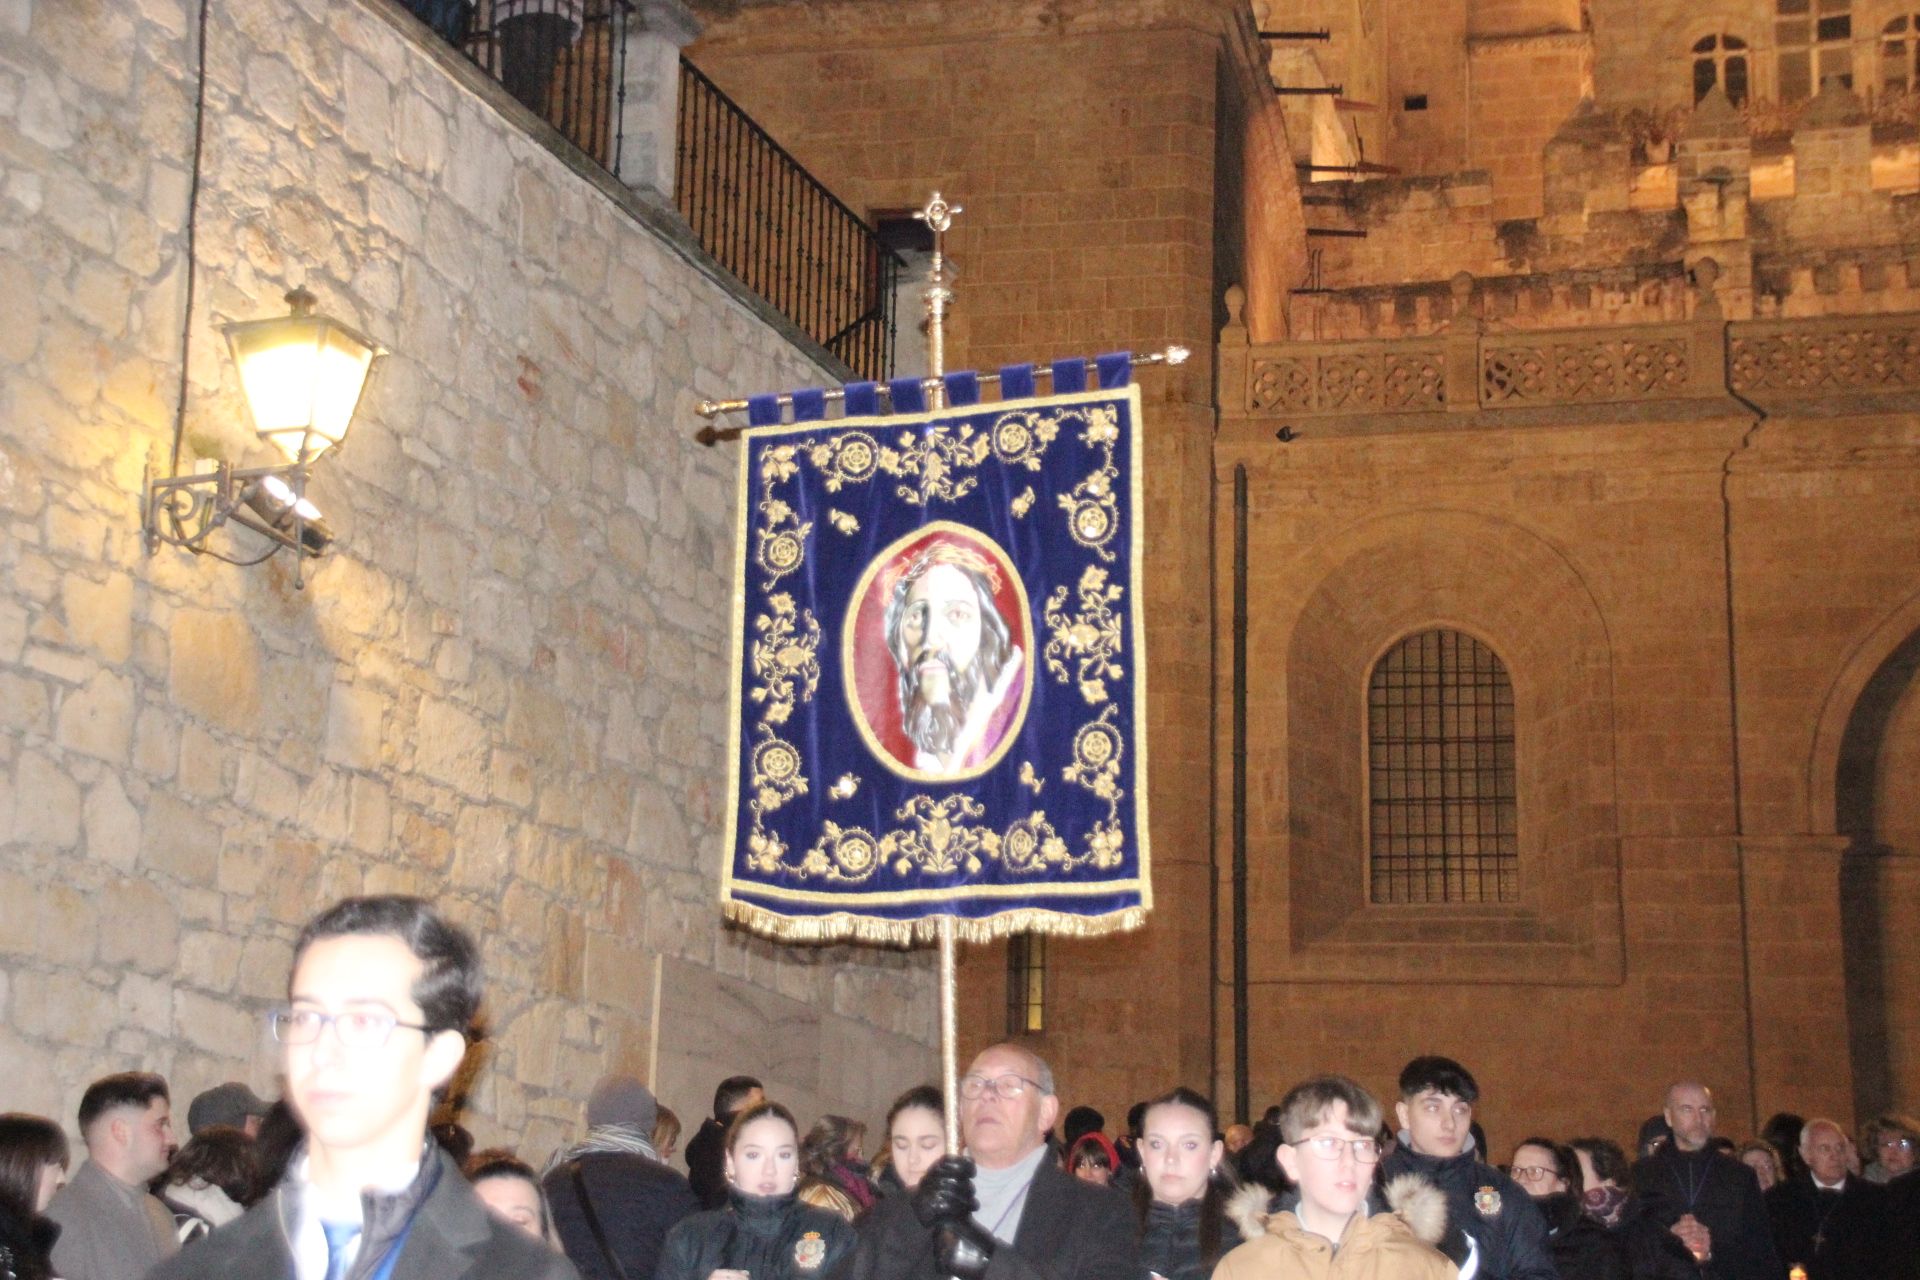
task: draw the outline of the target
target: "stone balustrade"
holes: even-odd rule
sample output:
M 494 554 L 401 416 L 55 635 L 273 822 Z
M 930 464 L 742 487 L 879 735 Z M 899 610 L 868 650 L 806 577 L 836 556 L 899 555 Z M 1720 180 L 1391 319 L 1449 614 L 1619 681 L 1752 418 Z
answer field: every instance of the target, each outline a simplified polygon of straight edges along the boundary
M 1747 399 L 1871 396 L 1920 391 L 1920 312 L 1830 318 L 1724 322 L 1708 307 L 1692 322 L 1617 327 L 1485 332 L 1473 317 L 1439 337 L 1249 345 L 1230 322 L 1220 343 L 1220 407 L 1226 417 L 1289 419 L 1367 417 L 1375 430 L 1383 420 L 1417 426 L 1421 415 L 1474 415 L 1480 420 L 1513 410 L 1720 399 L 1732 392 Z

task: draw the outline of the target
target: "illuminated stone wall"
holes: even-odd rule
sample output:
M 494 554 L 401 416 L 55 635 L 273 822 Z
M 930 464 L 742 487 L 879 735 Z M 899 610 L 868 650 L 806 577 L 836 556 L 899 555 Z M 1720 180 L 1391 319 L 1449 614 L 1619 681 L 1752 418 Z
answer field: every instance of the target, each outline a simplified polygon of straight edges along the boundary
M 481 937 L 490 971 L 487 1042 L 470 1060 L 471 1127 L 537 1157 L 578 1130 L 585 1090 L 607 1068 L 645 1069 L 655 958 L 664 964 L 659 1091 L 693 1125 L 721 1075 L 755 1070 L 805 1118 L 827 1108 L 875 1118 L 893 1092 L 932 1073 L 930 966 L 901 952 L 779 949 L 721 927 L 715 899 L 723 815 L 734 454 L 693 443 L 694 401 L 833 376 L 700 254 L 666 210 L 543 144 L 535 121 L 390 0 L 249 0 L 210 6 L 204 116 L 197 110 L 199 6 L 168 0 L 123 6 L 23 0 L 0 20 L 0 698 L 0 1057 L 9 1107 L 71 1118 L 90 1077 L 136 1066 L 165 1072 L 180 1099 L 228 1077 L 274 1087 L 259 1015 L 281 993 L 298 923 L 342 894 L 397 890 L 432 896 Z M 183 458 L 260 462 L 216 324 L 280 313 L 283 290 L 296 283 L 389 346 L 348 441 L 321 465 L 313 494 L 340 536 L 297 591 L 285 556 L 253 569 L 141 546 L 142 470 L 168 468 L 184 364 Z M 240 557 L 259 549 L 241 534 L 217 545 Z

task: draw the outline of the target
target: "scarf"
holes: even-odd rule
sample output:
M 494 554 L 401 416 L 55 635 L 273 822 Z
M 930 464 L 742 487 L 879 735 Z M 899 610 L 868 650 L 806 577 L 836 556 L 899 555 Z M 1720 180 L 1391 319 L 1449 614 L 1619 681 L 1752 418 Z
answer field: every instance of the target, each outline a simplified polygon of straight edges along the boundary
M 1619 1225 L 1624 1207 L 1629 1195 L 1629 1191 L 1614 1185 L 1601 1185 L 1586 1189 L 1583 1195 L 1583 1204 L 1585 1211 L 1611 1229 Z
M 548 1165 L 548 1170 L 588 1154 L 626 1154 L 642 1156 L 656 1163 L 664 1164 L 652 1143 L 633 1126 L 626 1124 L 608 1124 L 591 1128 L 583 1140 L 557 1154 Z

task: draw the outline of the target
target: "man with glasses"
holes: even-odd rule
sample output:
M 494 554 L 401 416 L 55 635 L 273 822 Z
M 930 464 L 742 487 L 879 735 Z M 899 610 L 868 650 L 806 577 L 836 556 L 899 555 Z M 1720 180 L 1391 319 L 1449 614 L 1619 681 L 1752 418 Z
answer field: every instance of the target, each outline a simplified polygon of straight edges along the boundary
M 1269 1212 L 1262 1196 L 1233 1199 L 1235 1215 L 1245 1242 L 1221 1259 L 1212 1280 L 1267 1280 L 1274 1276 L 1392 1277 L 1396 1280 L 1452 1280 L 1456 1268 L 1435 1246 L 1446 1228 L 1445 1200 L 1431 1183 L 1415 1175 L 1377 1186 L 1373 1175 L 1381 1159 L 1379 1103 L 1355 1082 L 1342 1076 L 1320 1076 L 1295 1086 L 1282 1103 L 1276 1159 L 1293 1186 Z
M 1717 1111 L 1711 1090 L 1696 1081 L 1681 1081 L 1668 1088 L 1663 1115 L 1673 1134 L 1673 1140 L 1633 1165 L 1632 1185 L 1650 1220 L 1669 1229 L 1691 1253 L 1703 1276 L 1715 1280 L 1776 1280 L 1786 1272 L 1775 1251 L 1764 1201 L 1752 1171 L 1711 1144 Z
M 387 896 L 344 900 L 307 924 L 295 944 L 288 1003 L 270 1015 L 271 1032 L 283 1049 L 287 1094 L 308 1138 L 279 1187 L 252 1209 L 154 1271 L 150 1280 L 229 1276 L 249 1280 L 390 1280 L 396 1274 L 450 1280 L 578 1280 L 563 1256 L 489 1215 L 453 1162 L 426 1134 L 431 1100 L 460 1066 L 481 994 L 480 962 L 473 941 L 418 898 Z
M 1445 1198 L 1449 1230 L 1440 1248 L 1461 1268 L 1462 1280 L 1556 1280 L 1558 1275 L 1550 1254 L 1546 1222 L 1525 1191 L 1513 1180 L 1484 1161 L 1473 1140 L 1471 1126 L 1479 1094 L 1476 1079 L 1458 1062 L 1442 1056 L 1421 1056 L 1408 1063 L 1399 1079 L 1401 1098 L 1395 1107 L 1400 1126 L 1396 1148 L 1382 1166 L 1386 1180 L 1416 1173 L 1436 1185 Z
M 960 1083 L 959 1120 L 967 1156 L 948 1156 L 935 1163 L 912 1194 L 884 1198 L 863 1222 L 860 1243 L 838 1274 L 863 1280 L 1111 1280 L 1138 1277 L 1137 1227 L 1131 1206 L 1122 1194 L 1080 1181 L 1061 1171 L 1044 1141 L 1060 1112 L 1051 1071 L 1043 1060 L 1019 1045 L 999 1044 L 979 1054 Z

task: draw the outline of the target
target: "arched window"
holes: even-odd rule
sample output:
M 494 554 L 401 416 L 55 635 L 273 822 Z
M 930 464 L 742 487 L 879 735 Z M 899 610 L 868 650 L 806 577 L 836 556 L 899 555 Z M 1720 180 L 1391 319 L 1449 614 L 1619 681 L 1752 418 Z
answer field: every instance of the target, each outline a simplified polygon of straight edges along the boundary
M 1776 27 L 1778 95 L 1783 103 L 1809 99 L 1827 79 L 1834 78 L 1850 89 L 1853 85 L 1850 0 L 1776 0 Z
M 1891 19 L 1881 30 L 1879 89 L 1883 94 L 1901 94 L 1911 92 L 1920 86 L 1920 14 L 1908 14 Z
M 1749 81 L 1748 48 L 1745 39 L 1725 33 L 1703 37 L 1692 46 L 1692 69 L 1693 101 L 1697 103 L 1715 86 L 1720 85 L 1733 106 L 1740 106 L 1747 100 Z
M 1492 649 L 1465 632 L 1436 628 L 1403 638 L 1377 661 L 1368 682 L 1370 896 L 1373 903 L 1501 903 L 1519 900 L 1513 691 L 1506 666 Z

